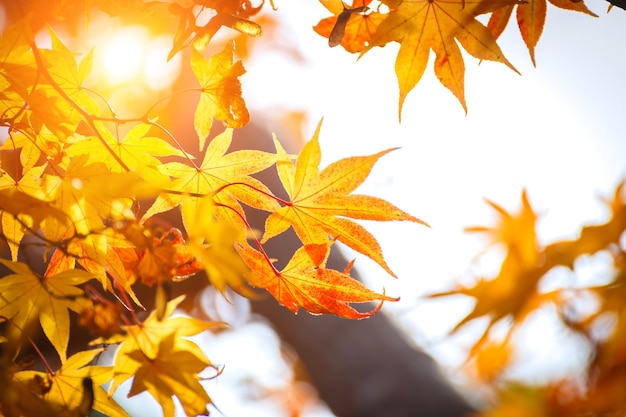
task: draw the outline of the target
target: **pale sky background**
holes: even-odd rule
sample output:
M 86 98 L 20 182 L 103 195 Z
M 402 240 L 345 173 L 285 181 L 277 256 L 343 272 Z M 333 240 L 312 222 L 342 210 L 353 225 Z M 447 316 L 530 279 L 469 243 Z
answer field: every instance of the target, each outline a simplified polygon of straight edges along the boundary
M 472 278 L 471 259 L 483 248 L 484 240 L 462 233 L 465 226 L 491 224 L 492 213 L 483 200 L 484 196 L 510 210 L 517 210 L 524 186 L 535 209 L 542 214 L 539 232 L 543 242 L 576 236 L 581 223 L 604 222 L 607 214 L 597 197 L 609 196 L 626 174 L 626 78 L 626 12 L 616 8 L 606 15 L 607 2 L 587 0 L 588 7 L 601 17 L 597 18 L 549 7 L 546 26 L 536 51 L 537 68 L 533 67 L 516 27 L 510 25 L 499 42 L 507 59 L 522 73 L 522 77 L 501 64 L 465 59 L 468 114 L 434 76 L 431 62 L 422 80 L 405 101 L 401 125 L 397 118 L 398 90 L 394 70 L 397 45 L 374 49 L 360 60 L 339 48 L 329 49 L 326 40 L 309 29 L 329 13 L 315 1 L 277 1 L 277 13 L 293 30 L 287 40 L 304 49 L 305 62 L 298 63 L 280 53 L 261 54 L 258 60 L 244 63 L 249 73 L 242 77 L 244 95 L 254 117 L 256 111 L 277 115 L 280 108 L 303 110 L 309 115 L 303 134 L 310 138 L 319 119 L 324 118 L 320 139 L 324 165 L 346 156 L 371 154 L 390 147 L 401 147 L 381 159 L 359 192 L 379 196 L 429 223 L 433 229 L 406 223 L 363 223 L 379 240 L 388 263 L 400 279 L 389 278 L 381 268 L 357 254 L 356 266 L 374 291 L 385 287 L 388 294 L 401 296 L 401 302 L 385 304 L 384 313 L 392 315 L 411 339 L 431 353 L 451 375 L 464 357 L 464 349 L 473 338 L 471 330 L 449 340 L 445 334 L 471 309 L 472 303 L 459 298 L 426 302 L 421 296 L 450 288 L 456 280 Z M 222 377 L 206 384 L 225 416 L 278 416 L 275 401 L 264 401 L 265 407 L 243 403 L 233 390 L 245 375 L 263 379 L 268 386 L 280 386 L 290 374 L 279 362 L 278 341 L 268 329 L 257 324 L 239 324 L 237 342 L 233 334 L 203 339 L 211 361 L 228 364 Z M 552 359 L 558 330 L 546 315 L 535 318 L 521 353 L 528 373 L 540 368 L 554 377 L 575 368 L 584 355 L 572 350 L 569 361 L 555 364 Z M 141 398 L 134 403 L 142 416 L 149 408 Z M 309 416 L 329 416 L 328 412 L 314 409 Z M 269 127 L 281 135 L 279 124 Z M 519 369 L 518 375 L 530 377 Z

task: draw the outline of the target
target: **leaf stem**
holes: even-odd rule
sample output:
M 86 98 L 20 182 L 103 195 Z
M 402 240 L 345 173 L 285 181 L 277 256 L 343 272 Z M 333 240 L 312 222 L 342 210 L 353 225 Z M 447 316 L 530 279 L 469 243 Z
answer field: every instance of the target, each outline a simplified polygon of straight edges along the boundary
M 32 339 L 31 337 L 28 337 L 29 342 L 39 357 L 42 361 L 47 371 L 51 376 L 55 376 L 55 373 L 51 368 L 45 357 L 41 351 Z

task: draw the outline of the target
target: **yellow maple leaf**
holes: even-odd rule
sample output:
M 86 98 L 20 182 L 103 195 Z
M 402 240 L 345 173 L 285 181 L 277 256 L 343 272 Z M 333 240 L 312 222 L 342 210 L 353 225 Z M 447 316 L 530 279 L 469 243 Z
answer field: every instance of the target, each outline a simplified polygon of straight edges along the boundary
M 124 417 L 128 415 L 106 392 L 101 386 L 110 381 L 113 370 L 111 366 L 89 365 L 104 349 L 93 349 L 79 352 L 67 359 L 63 366 L 52 375 L 46 373 L 34 371 L 23 371 L 15 373 L 14 380 L 26 383 L 38 379 L 45 382 L 49 388 L 42 398 L 49 404 L 65 411 L 64 415 L 81 407 L 84 396 L 92 394 L 84 390 L 93 389 L 93 402 L 90 408 L 110 417 Z M 89 385 L 84 383 L 85 378 L 92 381 Z
M 119 173 L 125 172 L 127 168 L 136 173 L 150 183 L 164 188 L 169 181 L 168 177 L 157 169 L 163 162 L 157 157 L 172 156 L 189 157 L 186 153 L 174 147 L 160 138 L 151 136 L 146 136 L 152 127 L 149 123 L 142 123 L 135 126 L 121 139 L 117 138 L 101 122 L 94 122 L 101 137 L 90 137 L 77 139 L 67 148 L 66 153 L 70 156 L 87 155 L 90 163 L 103 162 L 112 172 Z M 126 166 L 122 167 L 118 161 L 122 161 Z M 109 148 L 117 157 L 110 153 Z M 107 146 L 102 142 L 106 142 Z
M 435 72 L 441 83 L 452 92 L 467 112 L 464 91 L 464 61 L 458 43 L 471 55 L 478 59 L 501 62 L 517 72 L 504 56 L 493 36 L 483 24 L 476 20 L 476 16 L 493 11 L 508 4 L 518 3 L 518 0 L 458 0 L 454 1 L 440 0 L 388 0 L 383 2 L 392 9 L 387 18 L 380 23 L 370 45 L 364 49 L 363 54 L 374 46 L 382 46 L 390 42 L 399 41 L 400 45 L 395 65 L 395 69 L 400 89 L 399 106 L 399 118 L 401 118 L 402 107 L 406 97 L 420 80 L 426 68 L 431 48 L 436 54 L 434 67 Z
M 209 134 L 214 118 L 223 122 L 225 126 L 232 128 L 242 127 L 249 122 L 249 114 L 241 94 L 241 84 L 238 77 L 246 73 L 241 61 L 233 62 L 233 48 L 229 43 L 221 52 L 211 57 L 208 61 L 196 50 L 192 49 L 191 66 L 201 86 L 201 96 L 195 112 L 194 121 L 194 126 L 199 138 L 199 147 L 200 151 L 204 150 L 205 142 Z
M 330 237 L 339 241 L 374 260 L 390 274 L 395 276 L 384 260 L 380 246 L 376 240 L 364 227 L 349 219 L 388 221 L 410 221 L 426 225 L 423 221 L 401 210 L 385 200 L 371 196 L 351 194 L 367 177 L 376 161 L 394 149 L 389 149 L 370 156 L 356 157 L 349 157 L 333 163 L 321 171 L 318 170 L 321 154 L 318 138 L 321 121 L 312 139 L 305 145 L 297 159 L 295 165 L 275 137 L 274 141 L 278 153 L 277 170 L 281 181 L 290 198 L 286 205 L 274 212 L 267 218 L 262 243 L 286 230 L 291 226 L 304 244 L 326 244 Z
M 44 167 L 38 167 L 27 171 L 20 181 L 13 180 L 8 173 L 0 169 L 0 214 L 2 230 L 12 254 L 12 260 L 16 261 L 20 243 L 27 231 L 36 232 L 47 218 L 60 224 L 69 225 L 70 219 L 64 212 L 55 207 L 52 202 L 42 200 L 27 194 L 31 185 L 32 175 L 39 176 Z
M 52 50 L 44 49 L 40 50 L 42 58 L 48 69 L 48 73 L 56 84 L 66 94 L 77 104 L 93 115 L 100 115 L 100 109 L 93 99 L 88 95 L 82 85 L 85 80 L 91 71 L 93 59 L 93 49 L 86 55 L 79 64 L 76 63 L 75 56 L 63 43 L 50 27 L 49 32 L 52 44 Z M 70 112 L 71 115 L 76 114 L 77 110 L 71 107 Z
M 162 193 L 144 215 L 143 221 L 158 213 L 169 210 L 180 205 L 191 206 L 183 213 L 192 213 L 199 208 L 203 196 L 212 195 L 216 205 L 215 212 L 218 219 L 233 225 L 238 229 L 238 240 L 245 239 L 246 233 L 246 226 L 242 219 L 245 215 L 239 201 L 249 206 L 272 212 L 279 207 L 267 186 L 249 175 L 267 168 L 276 162 L 276 155 L 254 150 L 243 150 L 227 153 L 232 140 L 232 129 L 227 129 L 212 140 L 206 150 L 204 158 L 200 166 L 191 166 L 176 162 L 164 164 L 159 167 L 162 172 L 173 178 L 168 188 L 173 193 Z M 183 214 L 183 222 L 187 231 L 191 231 L 186 224 L 194 222 L 187 214 Z
M 88 300 L 82 297 L 84 291 L 76 286 L 95 278 L 93 274 L 80 270 L 69 270 L 47 277 L 37 276 L 26 264 L 0 259 L 1 263 L 15 273 L 0 278 L 0 316 L 10 318 L 18 329 L 24 329 L 29 321 L 38 320 L 44 332 L 59 355 L 62 361 L 65 361 L 70 331 L 70 321 L 68 309 L 79 312 L 83 309 Z
M 62 154 L 62 147 L 65 141 L 52 134 L 49 130 L 44 127 L 39 133 L 27 131 L 28 133 L 19 133 L 13 134 L 0 146 L 0 150 L 12 150 L 21 149 L 20 154 L 20 162 L 24 173 L 32 168 L 38 163 L 42 162 L 40 159 L 43 153 L 47 159 L 54 160 Z
M 143 323 L 124 327 L 127 333 L 116 352 L 112 382 L 109 391 L 110 395 L 125 381 L 134 376 L 144 361 L 143 357 L 153 359 L 159 355 L 161 342 L 171 336 L 176 336 L 173 343 L 177 351 L 187 351 L 200 358 L 204 358 L 204 354 L 197 345 L 184 337 L 192 336 L 210 329 L 225 327 L 224 323 L 214 322 L 207 322 L 183 316 L 171 317 L 175 309 L 183 301 L 184 295 L 167 302 L 160 320 L 157 311 L 153 311 Z M 114 336 L 112 342 L 119 343 L 119 336 Z M 142 359 L 136 356 L 131 352 L 140 352 Z
M 191 252 L 204 268 L 211 283 L 217 290 L 223 293 L 227 285 L 239 293 L 251 297 L 255 296 L 246 284 L 246 278 L 250 272 L 247 266 L 235 250 L 235 244 L 238 234 L 236 229 L 230 224 L 216 220 L 214 213 L 215 208 L 212 198 L 207 197 L 200 199 L 198 205 L 190 209 L 184 205 L 182 213 L 186 220 L 189 233 L 188 246 Z
M 155 357 L 149 357 L 140 350 L 134 350 L 127 353 L 129 358 L 139 364 L 132 383 L 128 396 L 131 397 L 145 391 L 149 392 L 162 408 L 165 417 L 174 417 L 175 411 L 173 397 L 178 398 L 187 416 L 208 415 L 207 407 L 212 401 L 208 394 L 200 383 L 198 373 L 212 365 L 204 355 L 199 355 L 195 352 L 178 348 L 175 341 L 176 335 L 172 333 L 166 335 L 159 340 Z

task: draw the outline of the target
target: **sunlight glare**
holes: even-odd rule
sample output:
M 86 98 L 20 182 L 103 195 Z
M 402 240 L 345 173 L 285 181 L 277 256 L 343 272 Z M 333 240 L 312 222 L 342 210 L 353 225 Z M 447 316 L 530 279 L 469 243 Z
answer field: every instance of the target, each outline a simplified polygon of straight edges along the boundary
M 149 28 L 138 25 L 114 28 L 100 34 L 96 47 L 99 63 L 95 66 L 100 68 L 105 84 L 111 87 L 116 87 L 131 83 L 142 86 L 153 91 L 158 91 L 168 88 L 177 77 L 181 69 L 180 53 L 167 62 L 167 58 L 171 45 L 171 39 L 164 35 L 156 35 L 150 32 Z
M 119 29 L 115 35 L 104 45 L 103 56 L 103 63 L 107 82 L 112 85 L 118 85 L 128 81 L 138 75 L 142 68 L 145 58 L 149 36 L 147 29 L 140 26 L 131 26 Z
M 171 48 L 171 39 L 165 35 L 160 35 L 153 38 L 149 43 L 146 50 L 145 62 L 143 68 L 143 73 L 148 86 L 153 90 L 159 90 L 165 85 L 170 85 L 177 76 L 181 68 L 181 53 L 174 56 L 171 61 L 167 62 L 167 57 Z
M 90 26 L 87 33 L 87 45 L 95 45 L 92 79 L 100 92 L 104 94 L 110 106 L 119 114 L 123 114 L 127 117 L 136 117 L 142 114 L 151 104 L 163 99 L 167 91 L 171 89 L 174 82 L 178 79 L 182 66 L 181 54 L 177 54 L 169 62 L 167 58 L 171 45 L 171 39 L 162 34 L 153 31 L 150 27 L 136 24 L 128 25 L 110 20 L 96 20 Z

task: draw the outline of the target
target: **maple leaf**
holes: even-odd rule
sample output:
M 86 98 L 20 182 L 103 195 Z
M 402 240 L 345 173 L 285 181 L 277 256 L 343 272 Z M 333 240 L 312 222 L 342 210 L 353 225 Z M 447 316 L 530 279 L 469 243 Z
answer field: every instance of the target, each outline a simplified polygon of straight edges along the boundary
M 164 417 L 173 417 L 175 413 L 174 403 L 172 399 L 174 396 L 178 398 L 187 416 L 208 415 L 207 407 L 212 401 L 199 381 L 198 373 L 212 365 L 204 356 L 200 356 L 194 352 L 177 348 L 175 340 L 176 334 L 165 335 L 159 342 L 155 357 L 149 357 L 139 349 L 127 353 L 128 357 L 139 364 L 138 368 L 133 380 L 128 396 L 131 397 L 145 391 L 150 393 L 163 409 Z
M 242 127 L 249 122 L 249 114 L 241 94 L 241 84 L 238 78 L 246 72 L 240 60 L 233 64 L 233 48 L 229 43 L 221 52 L 211 57 L 208 61 L 196 50 L 192 49 L 191 67 L 201 86 L 201 96 L 195 112 L 194 121 L 194 126 L 199 138 L 199 151 L 203 150 L 213 122 L 214 117 L 223 122 L 225 126 L 232 128 Z
M 121 140 L 115 137 L 102 123 L 96 122 L 95 126 L 102 137 L 95 137 L 81 138 L 66 149 L 66 153 L 70 156 L 87 155 L 90 163 L 102 162 L 113 172 L 122 173 L 129 169 L 136 173 L 151 184 L 163 187 L 169 183 L 169 178 L 157 169 L 163 162 L 157 157 L 170 156 L 191 157 L 184 152 L 174 147 L 160 138 L 147 135 L 152 126 L 146 123 L 139 124 L 131 129 Z M 123 162 L 125 166 L 121 166 L 119 161 Z M 115 154 L 117 158 L 112 155 L 109 150 Z M 106 148 L 103 141 L 109 146 Z
M 112 382 L 109 391 L 110 395 L 118 388 L 121 383 L 134 376 L 145 361 L 144 357 L 154 359 L 159 355 L 161 342 L 171 336 L 176 336 L 173 343 L 176 351 L 187 351 L 210 364 L 198 346 L 184 337 L 196 335 L 206 330 L 225 327 L 223 323 L 215 322 L 207 322 L 183 316 L 171 317 L 175 309 L 183 301 L 184 295 L 169 301 L 166 305 L 160 321 L 156 310 L 152 312 L 144 322 L 136 325 L 124 326 L 127 334 L 123 339 L 116 352 Z M 120 337 L 115 335 L 111 343 L 120 343 Z M 103 342 L 107 344 L 107 340 L 99 339 L 91 343 Z M 137 356 L 132 352 L 139 352 L 142 357 Z
M 82 310 L 88 301 L 83 297 L 83 290 L 76 286 L 95 278 L 93 274 L 80 270 L 69 270 L 47 277 L 37 276 L 26 264 L 0 259 L 1 263 L 15 273 L 0 278 L 0 316 L 11 318 L 16 327 L 21 329 L 25 328 L 26 324 L 37 319 L 47 337 L 59 355 L 62 361 L 65 361 L 70 331 L 70 322 L 68 309 L 78 312 Z
M 340 44 L 349 52 L 354 53 L 362 51 L 370 42 L 371 37 L 380 23 L 386 16 L 380 12 L 361 13 L 366 11 L 372 0 L 354 0 L 351 6 L 347 7 L 340 1 L 336 2 L 326 1 L 321 2 L 336 16 L 327 17 L 321 20 L 313 29 L 322 36 L 329 38 L 329 46 L 333 47 Z
M 472 371 L 480 381 L 492 383 L 500 377 L 504 369 L 510 364 L 513 353 L 513 348 L 510 344 L 508 338 L 503 341 L 486 341 L 477 351 L 472 366 Z
M 146 242 L 137 247 L 139 254 L 139 258 L 136 268 L 136 272 L 144 284 L 148 285 L 159 284 L 173 280 L 175 281 L 184 279 L 198 272 L 203 269 L 203 265 L 198 262 L 184 240 L 180 231 L 176 228 L 172 228 L 158 237 L 155 236 L 150 239 L 146 239 Z
M 232 129 L 227 129 L 212 140 L 206 150 L 204 158 L 200 166 L 191 166 L 175 162 L 164 164 L 159 167 L 162 172 L 173 178 L 168 189 L 176 193 L 162 193 L 142 217 L 142 222 L 158 213 L 169 210 L 180 205 L 199 208 L 202 196 L 213 195 L 214 204 L 222 206 L 214 208 L 218 220 L 233 224 L 238 230 L 238 240 L 245 239 L 246 224 L 241 219 L 246 217 L 238 201 L 250 206 L 268 211 L 275 211 L 279 206 L 266 186 L 249 175 L 267 168 L 276 162 L 276 155 L 254 150 L 243 150 L 226 153 L 232 141 Z M 190 230 L 187 224 L 194 221 L 183 214 L 183 220 L 186 230 Z M 188 210 L 184 212 L 192 214 L 193 210 Z
M 188 206 L 184 206 L 182 214 L 186 218 L 189 232 L 189 250 L 196 257 L 198 264 L 203 266 L 212 285 L 219 291 L 223 293 L 227 285 L 239 293 L 252 298 L 255 294 L 247 287 L 245 278 L 249 276 L 250 270 L 235 250 L 235 243 L 237 239 L 237 230 L 229 223 L 217 221 L 214 215 L 215 207 L 212 198 L 206 197 L 199 201 L 199 205 L 190 210 Z
M 406 97 L 420 80 L 427 66 L 430 50 L 434 50 L 436 57 L 434 66 L 435 72 L 441 83 L 453 93 L 467 112 L 464 91 L 464 76 L 465 68 L 463 58 L 457 42 L 471 55 L 478 59 L 500 62 L 517 71 L 504 56 L 494 37 L 485 26 L 476 19 L 478 15 L 490 12 L 507 5 L 518 3 L 518 0 L 478 0 L 474 1 L 418 0 L 388 0 L 383 2 L 392 9 L 385 20 L 380 23 L 370 45 L 363 50 L 362 55 L 374 46 L 381 46 L 394 41 L 401 42 L 395 65 L 395 70 L 400 88 L 399 107 L 399 118 L 401 118 L 402 107 Z
M 519 257 L 522 263 L 530 265 L 535 264 L 537 260 L 539 252 L 535 227 L 538 217 L 530 204 L 526 190 L 524 190 L 521 197 L 522 203 L 522 209 L 515 215 L 509 213 L 499 205 L 487 199 L 485 201 L 498 214 L 497 224 L 491 227 L 479 226 L 467 227 L 464 231 L 472 233 L 483 233 L 489 235 L 490 243 L 504 245 L 508 252 L 515 252 L 516 256 Z
M 472 311 L 453 328 L 453 333 L 468 322 L 479 317 L 489 317 L 489 324 L 481 338 L 473 347 L 471 354 L 475 354 L 484 341 L 491 326 L 504 317 L 511 317 L 514 325 L 521 323 L 528 315 L 546 302 L 560 303 L 560 291 L 541 293 L 538 287 L 539 280 L 555 265 L 541 261 L 541 251 L 536 240 L 535 224 L 537 216 L 530 204 L 525 190 L 521 195 L 522 207 L 518 213 L 512 214 L 487 199 L 487 203 L 496 211 L 498 218 L 495 226 L 489 227 L 480 226 L 467 228 L 466 231 L 485 233 L 490 237 L 491 243 L 501 245 L 506 251 L 499 270 L 495 278 L 491 279 L 482 278 L 470 286 L 463 285 L 456 289 L 429 295 L 430 298 L 460 294 L 477 299 Z
M 0 213 L 2 230 L 11 251 L 12 260 L 16 261 L 19 245 L 27 231 L 27 227 L 31 231 L 37 231 L 47 219 L 52 219 L 60 224 L 69 225 L 70 218 L 63 212 L 54 206 L 52 202 L 41 200 L 28 194 L 33 174 L 37 177 L 41 171 L 41 167 L 29 171 L 17 182 L 11 178 L 9 174 L 0 169 Z
M 303 308 L 313 314 L 333 314 L 343 318 L 357 319 L 369 317 L 380 309 L 381 305 L 369 312 L 359 312 L 350 306 L 350 303 L 360 303 L 374 301 L 397 301 L 399 298 L 393 298 L 370 290 L 362 284 L 351 277 L 346 273 L 324 268 L 325 260 L 328 254 L 329 245 L 326 245 L 326 255 L 322 264 L 316 264 L 304 246 L 298 249 L 283 270 L 279 272 L 273 266 L 265 255 L 253 249 L 247 245 L 238 245 L 237 249 L 245 261 L 252 270 L 254 277 L 250 283 L 257 287 L 266 289 L 279 302 L 294 313 Z
M 44 127 L 39 133 L 32 132 L 27 133 L 17 133 L 11 136 L 0 146 L 0 150 L 12 150 L 21 149 L 20 154 L 20 161 L 22 168 L 22 172 L 24 173 L 33 168 L 40 160 L 42 154 L 48 158 L 53 160 L 60 156 L 62 152 L 62 147 L 65 142 L 61 140 Z
M 378 242 L 365 228 L 347 218 L 366 220 L 388 221 L 395 220 L 410 221 L 426 225 L 423 221 L 399 209 L 387 201 L 371 196 L 351 194 L 367 177 L 376 161 L 394 149 L 389 149 L 370 156 L 356 157 L 349 157 L 333 163 L 321 171 L 318 170 L 321 154 L 318 137 L 321 126 L 321 121 L 313 137 L 303 148 L 294 165 L 276 138 L 274 140 L 278 155 L 278 160 L 276 164 L 279 177 L 290 199 L 285 206 L 274 212 L 267 218 L 262 243 L 285 231 L 291 226 L 304 244 L 326 244 L 330 237 L 339 241 L 374 260 L 390 274 L 395 276 L 384 260 Z
M 128 415 L 106 392 L 101 386 L 110 381 L 113 370 L 111 366 L 89 365 L 104 349 L 93 349 L 79 352 L 67 359 L 61 368 L 51 375 L 46 373 L 34 371 L 25 371 L 17 372 L 14 376 L 14 380 L 26 383 L 38 379 L 44 381 L 49 388 L 42 398 L 48 403 L 62 410 L 78 410 L 85 394 L 84 379 L 89 378 L 93 384 L 93 400 L 92 409 L 110 417 L 123 417 Z
M 1 119 L 10 121 L 18 125 L 27 123 L 23 105 L 25 98 L 35 82 L 37 75 L 36 65 L 29 46 L 33 40 L 33 36 L 30 30 L 30 22 L 26 18 L 15 22 L 3 29 L 0 39 L 0 85 L 1 89 L 0 100 Z
M 51 28 L 48 28 L 52 43 L 52 50 L 44 49 L 40 50 L 41 55 L 46 65 L 49 74 L 58 87 L 62 90 L 77 104 L 93 115 L 100 115 L 100 109 L 93 99 L 88 95 L 82 85 L 85 80 L 91 71 L 93 59 L 93 49 L 83 58 L 81 62 L 77 65 L 74 55 L 62 42 Z M 70 115 L 74 115 L 78 111 L 73 108 L 70 111 Z
M 47 86 L 41 86 L 32 91 L 25 97 L 25 101 L 29 109 L 29 121 L 30 125 L 35 132 L 50 131 L 62 141 L 66 138 L 72 135 L 81 119 L 78 114 L 70 103 L 54 89 Z
M 487 27 L 496 39 L 500 36 L 508 24 L 511 16 L 514 9 L 516 9 L 516 18 L 518 27 L 523 40 L 525 43 L 529 52 L 533 66 L 536 66 L 535 57 L 535 48 L 539 40 L 542 33 L 546 18 L 547 4 L 547 0 L 529 0 L 517 5 L 511 4 L 493 12 L 488 22 Z M 550 3 L 557 7 L 568 10 L 577 11 L 594 17 L 598 17 L 589 10 L 583 1 L 557 0 L 550 0 Z

